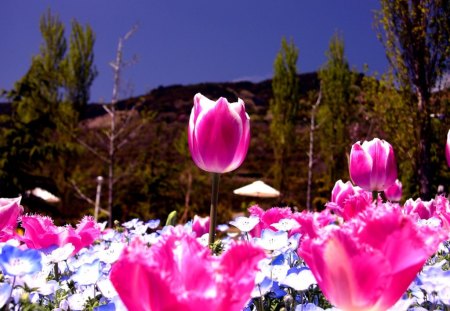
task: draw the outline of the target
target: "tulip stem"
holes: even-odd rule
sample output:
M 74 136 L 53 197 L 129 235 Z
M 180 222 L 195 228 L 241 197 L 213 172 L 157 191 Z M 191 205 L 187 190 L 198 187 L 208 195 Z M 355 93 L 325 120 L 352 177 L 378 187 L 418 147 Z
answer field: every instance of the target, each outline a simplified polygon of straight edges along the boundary
M 211 202 L 210 217 L 209 238 L 209 244 L 211 247 L 214 243 L 215 239 L 215 232 L 217 225 L 217 216 L 218 196 L 219 188 L 220 174 L 218 173 L 212 173 L 212 183 Z
M 378 191 L 374 190 L 376 191 L 372 191 L 372 197 L 375 202 L 376 207 L 378 207 Z

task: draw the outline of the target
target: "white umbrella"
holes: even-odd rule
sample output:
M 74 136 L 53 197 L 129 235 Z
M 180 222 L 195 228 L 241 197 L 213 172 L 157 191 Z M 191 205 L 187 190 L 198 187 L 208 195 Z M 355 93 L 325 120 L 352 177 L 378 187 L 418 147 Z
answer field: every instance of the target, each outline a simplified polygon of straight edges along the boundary
M 274 198 L 280 196 L 280 192 L 277 190 L 266 184 L 262 181 L 259 180 L 243 187 L 237 189 L 233 191 L 233 193 L 239 195 L 256 197 L 267 198 Z
M 56 203 L 60 202 L 60 198 L 57 197 L 51 193 L 46 190 L 39 187 L 37 187 L 27 192 L 30 193 L 37 197 L 41 198 L 41 199 L 50 203 Z

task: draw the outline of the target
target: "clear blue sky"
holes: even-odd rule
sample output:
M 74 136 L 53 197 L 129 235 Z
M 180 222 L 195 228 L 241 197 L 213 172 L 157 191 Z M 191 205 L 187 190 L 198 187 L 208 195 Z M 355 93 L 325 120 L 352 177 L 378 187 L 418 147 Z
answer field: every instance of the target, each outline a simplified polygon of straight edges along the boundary
M 32 0 L 28 1 L 2 0 L 0 4 L 0 89 L 8 89 L 26 73 L 33 55 L 37 54 L 42 40 L 39 30 L 39 18 L 49 7 L 66 25 L 66 35 L 69 36 L 70 22 L 73 17 L 83 24 L 90 23 L 96 35 L 95 61 L 99 74 L 94 82 L 91 92 L 91 101 L 107 100 L 111 99 L 112 81 L 112 71 L 108 64 L 115 56 L 118 38 L 126 33 L 137 22 L 141 27 L 125 45 L 125 59 L 137 55 L 139 60 L 136 64 L 125 69 L 123 89 L 127 90 L 122 96 L 143 94 L 160 85 L 245 80 L 255 81 L 270 78 L 273 72 L 273 61 L 279 49 L 282 36 L 292 38 L 300 50 L 298 66 L 300 73 L 318 70 L 325 61 L 325 51 L 334 32 L 338 30 L 344 35 L 347 57 L 351 66 L 361 70 L 364 64 L 368 64 L 371 71 L 386 72 L 387 64 L 383 47 L 378 41 L 373 26 L 373 10 L 379 7 L 378 0 L 228 0 L 76 0 Z

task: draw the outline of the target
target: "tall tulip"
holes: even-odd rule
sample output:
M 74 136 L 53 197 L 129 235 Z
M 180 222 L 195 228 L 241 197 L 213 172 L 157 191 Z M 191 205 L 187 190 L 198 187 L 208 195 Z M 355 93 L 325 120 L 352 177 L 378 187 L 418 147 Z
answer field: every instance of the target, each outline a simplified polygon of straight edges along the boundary
M 450 129 L 448 132 L 446 146 L 445 153 L 447 161 L 448 166 L 450 167 Z
M 298 252 L 311 270 L 320 288 L 329 301 L 342 310 L 361 310 L 382 311 L 387 310 L 399 300 L 427 260 L 437 249 L 440 243 L 446 239 L 445 230 L 436 227 L 420 225 L 413 218 L 403 214 L 400 208 L 386 203 L 381 205 L 376 209 L 368 209 L 356 217 L 341 225 L 322 228 L 316 228 L 317 234 L 305 237 L 300 246 Z
M 229 172 L 239 167 L 244 160 L 248 150 L 250 139 L 250 119 L 245 110 L 244 102 L 239 98 L 237 102 L 229 103 L 227 99 L 222 97 L 216 101 L 212 101 L 199 93 L 194 96 L 194 106 L 191 112 L 188 129 L 188 143 L 192 158 L 197 166 L 202 169 L 212 173 L 212 198 L 210 218 L 210 230 L 209 241 L 211 245 L 214 241 L 214 238 L 216 225 L 219 178 L 219 174 Z
M 361 144 L 360 142 L 355 143 L 352 147 L 350 155 L 350 162 L 349 166 L 350 176 L 353 182 L 360 187 L 367 191 L 383 191 L 393 184 L 397 178 L 397 170 L 394 152 L 392 146 L 386 141 L 376 138 L 370 141 L 365 141 Z

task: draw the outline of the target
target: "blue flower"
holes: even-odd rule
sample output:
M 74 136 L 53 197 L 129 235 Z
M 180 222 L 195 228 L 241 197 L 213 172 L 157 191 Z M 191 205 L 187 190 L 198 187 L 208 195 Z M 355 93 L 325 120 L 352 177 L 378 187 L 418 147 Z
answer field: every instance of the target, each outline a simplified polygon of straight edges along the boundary
M 240 216 L 234 220 L 229 222 L 232 225 L 238 228 L 240 231 L 245 232 L 250 232 L 260 221 L 259 217 L 253 216 L 248 217 Z
M 157 228 L 160 224 L 160 220 L 158 219 L 156 219 L 152 220 L 154 219 L 147 221 L 146 224 L 149 228 L 153 230 Z
M 259 239 L 255 239 L 257 244 L 266 250 L 274 251 L 275 250 L 280 250 L 288 246 L 288 233 L 284 231 L 281 231 L 275 232 L 269 229 L 266 229 L 262 230 L 261 238 Z
M 88 285 L 95 284 L 98 280 L 100 276 L 100 263 L 98 259 L 97 259 L 90 263 L 86 263 L 80 266 L 73 276 L 72 275 L 72 280 L 78 284 L 81 285 Z
M 41 259 L 42 261 L 41 253 L 33 249 L 22 250 L 13 246 L 9 245 L 4 245 L 1 252 L 0 257 L 0 266 L 4 274 L 12 276 L 22 276 L 28 274 L 32 274 L 41 270 L 42 268 Z

